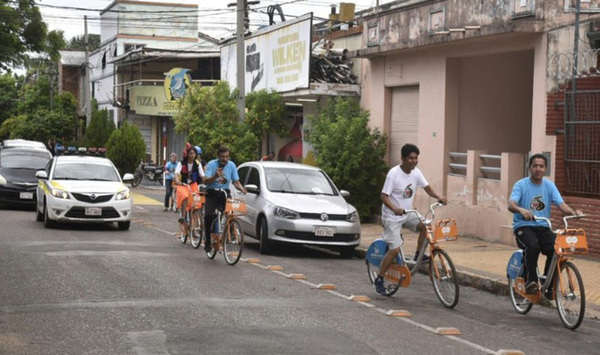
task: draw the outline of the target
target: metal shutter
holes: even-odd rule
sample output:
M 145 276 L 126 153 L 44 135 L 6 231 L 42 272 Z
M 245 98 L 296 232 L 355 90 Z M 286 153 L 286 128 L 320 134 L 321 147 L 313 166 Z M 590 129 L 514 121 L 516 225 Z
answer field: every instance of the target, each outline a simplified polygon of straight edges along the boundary
M 409 143 L 418 145 L 418 131 L 419 99 L 419 86 L 402 87 L 394 88 L 392 92 L 391 123 L 390 146 L 390 166 L 394 166 L 401 163 L 401 149 L 404 144 Z

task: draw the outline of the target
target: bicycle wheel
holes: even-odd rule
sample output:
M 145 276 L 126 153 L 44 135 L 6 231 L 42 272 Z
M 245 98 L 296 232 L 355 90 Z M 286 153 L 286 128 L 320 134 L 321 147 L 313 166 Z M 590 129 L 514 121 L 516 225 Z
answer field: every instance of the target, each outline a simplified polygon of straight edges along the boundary
M 213 259 L 214 259 L 218 251 L 214 248 L 218 245 L 214 243 L 211 235 L 211 239 L 209 239 L 210 244 L 211 242 L 211 247 L 209 251 L 206 252 L 208 258 L 212 260 Z M 218 229 L 219 218 L 215 218 L 211 225 L 211 232 Z M 220 237 L 222 237 L 222 233 L 220 233 Z
M 524 314 L 528 313 L 531 309 L 533 305 L 528 299 L 524 297 L 515 290 L 515 286 L 516 280 L 508 277 L 509 292 L 512 305 L 516 312 L 520 314 Z
M 448 308 L 454 308 L 458 302 L 459 298 L 459 286 L 455 268 L 452 261 L 446 252 L 441 249 L 435 249 L 431 251 L 430 272 L 430 278 L 432 282 L 435 293 L 442 305 Z
M 203 228 L 203 220 L 202 215 L 200 210 L 193 210 L 192 213 L 191 231 L 190 236 L 190 241 L 193 247 L 196 249 L 201 245 L 202 238 L 204 233 Z
M 186 223 L 179 223 L 179 239 L 181 240 L 182 244 L 185 244 L 187 240 L 188 236 L 188 234 L 187 236 L 188 231 L 186 231 Z M 187 218 L 186 214 L 183 215 L 184 220 L 188 219 Z
M 229 265 L 235 265 L 239 260 L 242 254 L 244 242 L 243 235 L 243 231 L 241 226 L 238 221 L 232 220 L 227 224 L 226 231 L 224 237 L 223 243 L 224 251 L 224 257 L 226 261 Z
M 573 330 L 579 327 L 583 320 L 585 311 L 585 292 L 583 282 L 580 274 L 575 265 L 570 262 L 565 262 L 561 267 L 560 274 L 555 276 L 554 281 L 554 286 L 556 289 L 556 303 L 558 312 L 561 320 L 566 328 Z
M 399 290 L 400 286 L 400 282 L 394 282 L 390 281 L 387 277 L 383 277 L 385 290 L 385 296 L 389 297 L 395 294 Z M 376 278 L 377 278 L 379 271 L 379 267 L 378 267 L 366 260 L 367 270 L 371 284 L 375 285 L 374 284 Z

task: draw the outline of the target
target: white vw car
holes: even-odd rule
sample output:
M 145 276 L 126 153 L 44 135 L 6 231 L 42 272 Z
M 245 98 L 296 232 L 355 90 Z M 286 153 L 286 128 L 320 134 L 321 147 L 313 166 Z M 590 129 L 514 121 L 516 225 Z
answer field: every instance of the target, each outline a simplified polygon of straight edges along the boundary
M 37 191 L 36 220 L 44 222 L 46 228 L 51 228 L 58 222 L 95 223 L 117 222 L 119 230 L 128 230 L 130 225 L 133 203 L 130 191 L 122 182 L 133 180 L 133 175 L 128 173 L 121 179 L 117 170 L 111 161 L 107 158 L 82 155 L 74 155 L 72 156 L 55 156 L 48 164 L 45 170 L 37 171 L 36 176 L 39 180 Z

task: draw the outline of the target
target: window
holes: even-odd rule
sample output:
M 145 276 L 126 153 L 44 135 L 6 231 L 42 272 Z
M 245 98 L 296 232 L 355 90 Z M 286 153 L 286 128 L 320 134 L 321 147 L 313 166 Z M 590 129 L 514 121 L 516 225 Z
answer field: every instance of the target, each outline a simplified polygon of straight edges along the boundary
M 254 168 L 252 168 L 250 172 L 247 184 L 255 184 L 259 189 L 261 185 L 260 182 L 260 178 L 258 169 Z
M 242 185 L 244 186 L 245 184 L 246 177 L 250 168 L 250 167 L 245 166 L 247 167 L 242 167 L 238 169 L 238 173 L 240 180 L 239 180 Z
M 102 69 L 106 68 L 106 51 L 103 52 L 102 61 Z

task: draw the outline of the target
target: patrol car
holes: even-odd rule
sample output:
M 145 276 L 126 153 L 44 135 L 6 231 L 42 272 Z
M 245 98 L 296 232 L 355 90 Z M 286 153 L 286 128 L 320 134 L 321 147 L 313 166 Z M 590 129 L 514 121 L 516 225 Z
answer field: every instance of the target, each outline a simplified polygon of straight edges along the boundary
M 37 188 L 36 215 L 37 221 L 43 221 L 46 228 L 53 228 L 57 222 L 66 223 L 96 223 L 117 222 L 119 230 L 129 230 L 133 204 L 130 190 L 124 185 L 123 181 L 133 181 L 133 175 L 127 172 L 121 180 L 117 169 L 109 159 L 103 157 L 86 155 L 61 155 L 53 158 L 47 165 L 45 170 L 36 172 L 36 176 L 39 180 Z

